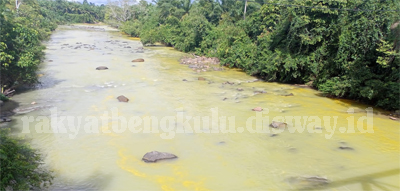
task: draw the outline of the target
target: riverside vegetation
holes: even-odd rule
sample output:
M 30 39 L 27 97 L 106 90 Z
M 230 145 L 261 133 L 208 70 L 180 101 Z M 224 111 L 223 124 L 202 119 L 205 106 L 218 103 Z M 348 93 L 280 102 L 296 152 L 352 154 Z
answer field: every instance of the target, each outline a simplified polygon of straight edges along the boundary
M 47 39 L 53 30 L 55 30 L 58 24 L 79 23 L 92 23 L 103 20 L 105 7 L 95 5 L 86 1 L 82 3 L 71 2 L 64 0 L 28 0 L 24 1 L 2 0 L 0 3 L 0 56 L 1 70 L 0 83 L 1 89 L 0 98 L 1 102 L 9 100 L 7 96 L 12 95 L 15 88 L 25 85 L 32 85 L 38 83 L 36 71 L 44 55 L 42 51 L 46 48 L 40 43 Z M 26 190 L 38 188 L 46 186 L 51 183 L 52 177 L 51 172 L 41 166 L 43 160 L 40 152 L 32 148 L 23 140 L 11 136 L 9 130 L 2 127 L 0 130 L 0 165 L 0 190 Z
M 399 70 L 400 62 L 400 14 L 399 16 L 400 4 L 395 0 L 382 1 L 372 0 L 367 1 L 359 0 L 323 0 L 319 1 L 305 0 L 260 0 L 247 2 L 246 15 L 244 15 L 245 1 L 229 0 L 158 0 L 153 3 L 148 3 L 143 0 L 139 2 L 128 0 L 120 0 L 119 3 L 109 4 L 105 17 L 108 23 L 119 28 L 124 32 L 135 37 L 140 37 L 143 44 L 147 45 L 159 42 L 165 45 L 172 46 L 178 50 L 221 59 L 221 64 L 242 69 L 249 74 L 260 77 L 268 81 L 272 81 L 288 83 L 305 83 L 318 89 L 326 96 L 349 98 L 377 106 L 389 110 L 400 110 Z

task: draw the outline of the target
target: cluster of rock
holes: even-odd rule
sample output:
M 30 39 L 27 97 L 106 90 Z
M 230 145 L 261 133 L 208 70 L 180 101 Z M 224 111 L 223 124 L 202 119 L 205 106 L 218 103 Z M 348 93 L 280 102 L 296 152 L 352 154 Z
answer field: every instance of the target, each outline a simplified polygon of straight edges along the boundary
M 139 47 L 135 49 L 133 49 L 127 41 L 113 40 L 109 40 L 104 42 L 109 43 L 113 45 L 116 45 L 122 48 L 129 49 L 127 50 L 131 53 L 144 53 L 145 49 L 143 47 Z M 112 51 L 114 50 L 110 47 L 106 46 L 105 49 L 107 49 L 111 51 Z
M 129 99 L 123 95 L 121 95 L 117 97 L 117 100 L 120 102 L 129 102 Z M 109 68 L 105 66 L 100 66 L 95 69 L 97 70 L 108 70 Z M 132 62 L 144 62 L 145 60 L 141 58 L 136 59 L 132 60 Z
M 69 43 L 63 44 L 61 45 L 61 49 L 67 48 L 74 49 L 82 49 L 80 48 L 86 49 L 90 51 L 90 50 L 94 50 L 97 49 L 96 45 L 92 44 L 94 45 L 88 44 L 82 44 L 82 42 L 77 42 L 76 45 L 68 44 Z
M 98 27 L 88 26 L 71 26 L 71 28 L 78 29 L 88 30 L 101 31 L 105 31 L 105 28 Z
M 180 64 L 186 65 L 193 70 L 199 72 L 204 72 L 212 70 L 216 71 L 220 71 L 224 69 L 220 66 L 220 62 L 218 58 L 214 57 L 209 58 L 204 56 L 200 57 L 196 56 L 198 57 L 192 58 L 187 58 L 189 57 L 182 58 Z

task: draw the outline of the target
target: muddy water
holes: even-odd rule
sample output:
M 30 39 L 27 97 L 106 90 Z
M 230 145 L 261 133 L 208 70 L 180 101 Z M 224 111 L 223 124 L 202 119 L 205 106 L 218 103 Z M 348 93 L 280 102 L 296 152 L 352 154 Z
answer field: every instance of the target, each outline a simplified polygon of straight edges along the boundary
M 18 102 L 21 109 L 32 107 L 32 101 L 38 109 L 26 114 L 15 115 L 13 125 L 19 135 L 32 141 L 32 145 L 44 152 L 46 165 L 53 170 L 56 177 L 51 190 L 296 190 L 300 189 L 331 190 L 399 190 L 399 122 L 390 120 L 374 107 L 372 117 L 368 118 L 372 126 L 368 126 L 367 119 L 357 129 L 357 120 L 367 115 L 366 106 L 347 101 L 321 97 L 317 91 L 283 84 L 260 82 L 252 82 L 255 78 L 233 69 L 218 71 L 198 73 L 177 62 L 184 54 L 167 47 L 148 47 L 141 53 L 136 52 L 141 45 L 138 40 L 127 38 L 117 32 L 73 29 L 61 26 L 53 35 L 47 44 L 46 59 L 39 73 L 42 85 L 34 90 L 17 95 L 12 99 Z M 183 124 L 182 132 L 170 131 L 163 126 L 153 133 L 133 133 L 128 128 L 124 131 L 114 127 L 118 120 L 107 118 L 113 111 L 119 116 L 129 119 L 135 116 L 157 118 L 160 123 L 167 116 L 172 117 L 182 113 L 186 116 L 210 116 L 218 110 L 218 116 L 234 117 L 235 122 L 231 133 L 221 133 L 222 127 L 216 128 L 203 121 L 196 131 L 194 119 L 186 123 L 171 120 L 173 125 Z M 272 120 L 286 121 L 289 127 L 282 132 L 275 132 L 266 124 L 248 123 L 257 113 L 250 110 L 255 107 L 264 107 L 263 116 Z M 178 155 L 178 159 L 145 164 L 141 159 L 145 153 L 154 150 L 168 152 Z M 67 119 L 46 129 L 46 120 L 51 116 L 56 117 L 68 116 L 75 120 L 70 125 Z M 36 121 L 30 123 L 28 128 L 24 128 L 21 118 L 32 115 Z M 321 185 L 317 180 L 303 178 L 313 176 L 327 178 L 330 183 Z M 127 103 L 121 103 L 115 98 L 123 94 L 131 100 Z M 288 120 L 290 116 L 298 116 L 301 123 Z M 109 70 L 102 71 L 94 70 L 98 66 L 107 66 Z M 131 63 L 136 58 L 146 59 L 144 63 Z M 133 129 L 149 128 L 149 125 L 141 124 Z M 206 81 L 198 81 L 197 77 L 205 77 Z M 79 127 L 79 132 L 68 127 Z M 235 83 L 232 85 L 222 83 L 227 81 Z M 256 95 L 254 91 L 266 91 Z M 61 128 L 61 124 L 66 127 L 64 132 Z M 316 122 L 321 118 L 321 126 Z M 350 129 L 355 124 L 354 133 Z M 258 128 L 265 131 L 254 132 Z M 295 96 L 282 96 L 291 93 Z M 305 130 L 299 130 L 305 124 Z M 324 120 L 324 116 L 331 120 Z

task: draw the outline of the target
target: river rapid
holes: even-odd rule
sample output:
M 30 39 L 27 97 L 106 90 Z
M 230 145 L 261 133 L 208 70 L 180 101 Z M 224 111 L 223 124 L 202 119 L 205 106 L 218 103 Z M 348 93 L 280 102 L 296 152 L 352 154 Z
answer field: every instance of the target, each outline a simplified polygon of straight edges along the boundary
M 45 156 L 45 166 L 53 170 L 55 178 L 50 190 L 246 190 L 400 190 L 399 138 L 399 122 L 391 120 L 378 109 L 350 101 L 322 97 L 318 91 L 297 86 L 257 81 L 239 70 L 226 68 L 222 71 L 198 72 L 178 63 L 181 57 L 188 56 L 169 47 L 158 46 L 141 48 L 140 40 L 130 38 L 105 26 L 96 26 L 98 30 L 67 26 L 60 26 L 46 43 L 45 60 L 39 72 L 41 85 L 36 88 L 14 96 L 12 100 L 19 103 L 19 114 L 13 116 L 12 126 L 17 135 L 30 140 L 33 147 L 39 149 Z M 176 154 L 177 159 L 146 163 L 141 160 L 144 154 L 153 150 Z M 122 119 L 156 119 L 159 125 L 138 124 L 130 123 L 123 130 Z M 268 126 L 273 120 L 287 122 L 287 128 L 281 132 Z M 185 123 L 187 116 L 209 117 L 209 121 L 202 121 L 200 127 L 196 127 L 197 122 L 193 119 Z M 120 102 L 116 99 L 121 94 L 130 99 L 128 103 Z M 230 132 L 222 132 L 224 122 L 220 121 L 227 121 L 226 125 Z M 265 118 L 264 124 L 254 118 L 258 115 Z M 108 70 L 95 70 L 99 66 L 108 66 Z M 58 119 L 58 126 L 46 119 Z M 264 108 L 262 112 L 251 111 L 256 107 Z M 130 62 L 138 58 L 143 58 L 145 62 Z M 183 122 L 177 119 L 182 115 L 186 116 Z M 30 116 L 34 119 L 29 123 L 25 122 Z M 111 114 L 118 115 L 120 119 L 112 118 Z M 69 115 L 70 120 L 61 118 Z M 203 76 L 204 82 L 197 79 Z

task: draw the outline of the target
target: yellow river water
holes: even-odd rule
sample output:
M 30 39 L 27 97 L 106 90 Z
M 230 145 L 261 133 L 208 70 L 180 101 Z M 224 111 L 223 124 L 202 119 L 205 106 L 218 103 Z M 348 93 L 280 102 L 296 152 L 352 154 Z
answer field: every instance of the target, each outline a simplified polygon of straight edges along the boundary
M 52 169 L 55 177 L 51 190 L 264 190 L 400 190 L 399 134 L 400 122 L 391 120 L 377 109 L 350 101 L 322 97 L 318 91 L 290 85 L 257 81 L 252 82 L 255 78 L 235 69 L 197 73 L 185 65 L 179 64 L 179 59 L 186 55 L 169 47 L 146 47 L 143 53 L 137 53 L 137 48 L 142 46 L 138 39 L 131 39 L 106 27 L 106 31 L 85 30 L 62 26 L 53 33 L 47 44 L 46 56 L 39 73 L 42 86 L 14 96 L 13 100 L 19 103 L 19 108 L 43 107 L 32 112 L 13 116 L 13 127 L 19 136 L 27 138 L 33 146 L 44 154 L 46 167 Z M 189 125 L 194 130 L 194 119 L 184 125 L 184 132 L 159 126 L 159 131 L 135 133 L 129 130 L 114 130 L 113 125 L 119 120 L 110 120 L 103 123 L 91 123 L 92 119 L 99 119 L 114 111 L 122 118 L 157 118 L 160 125 L 167 116 L 172 117 L 182 113 L 186 116 L 211 116 L 217 111 L 219 116 L 234 117 L 233 131 L 226 133 L 205 122 L 200 125 L 200 129 L 190 131 Z M 76 120 L 69 125 L 80 128 L 76 133 L 67 127 L 65 132 L 60 132 L 51 124 L 47 131 L 43 121 L 51 115 L 55 109 L 58 117 L 67 116 Z M 262 117 L 287 122 L 289 126 L 282 132 L 276 132 L 266 124 L 258 124 L 250 119 L 258 114 L 251 108 L 263 107 Z M 145 153 L 154 150 L 176 154 L 178 159 L 160 161 L 156 163 L 146 163 L 141 160 Z M 327 178 L 330 183 L 318 186 L 304 179 L 293 181 L 293 177 L 315 177 Z M 129 103 L 117 102 L 118 95 L 124 95 L 130 99 Z M 35 120 L 27 125 L 21 119 L 31 116 Z M 290 122 L 287 117 L 299 117 L 301 123 Z M 135 58 L 143 58 L 146 62 L 132 63 Z M 107 66 L 109 70 L 94 70 L 99 66 Z M 307 127 L 302 132 L 294 131 L 303 125 Z M 181 122 L 170 120 L 172 128 Z M 135 128 L 150 128 L 149 124 L 143 124 Z M 199 81 L 197 77 L 205 77 L 206 81 Z M 222 83 L 227 81 L 236 83 L 232 85 Z M 339 149 L 342 145 L 353 149 Z M 260 127 L 265 131 L 253 132 Z M 267 91 L 256 95 L 254 91 Z M 77 125 L 79 116 L 83 124 Z M 367 111 L 374 111 L 367 118 Z M 68 119 L 61 123 L 68 126 Z M 334 127 L 334 116 L 338 120 Z M 356 124 L 360 118 L 360 129 Z M 290 93 L 295 96 L 281 96 Z M 320 118 L 321 124 L 315 123 Z

